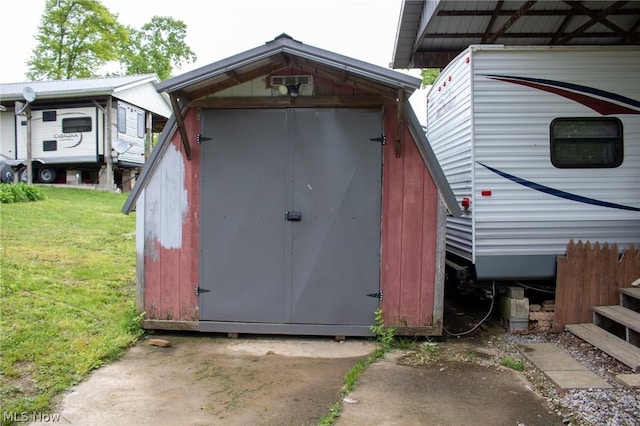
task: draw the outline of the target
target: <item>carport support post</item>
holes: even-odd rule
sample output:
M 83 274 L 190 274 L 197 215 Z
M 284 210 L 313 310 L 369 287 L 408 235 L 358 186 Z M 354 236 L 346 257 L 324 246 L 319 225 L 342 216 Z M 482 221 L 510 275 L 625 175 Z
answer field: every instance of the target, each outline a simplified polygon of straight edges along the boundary
M 113 159 L 111 155 L 112 151 L 112 112 L 113 98 L 108 96 L 105 107 L 104 107 L 98 102 L 94 100 L 91 102 L 103 113 L 105 124 L 104 123 L 105 131 L 104 151 L 103 155 L 106 166 L 105 175 L 106 173 L 105 182 L 103 185 L 102 177 L 102 171 L 100 174 L 99 185 L 100 187 L 105 186 L 108 191 L 113 191 L 114 187 L 113 162 Z
M 114 175 L 113 172 L 113 163 L 111 154 L 112 152 L 112 104 L 113 100 L 110 96 L 107 101 L 106 116 L 106 120 L 107 124 L 106 129 L 106 136 L 104 156 L 106 165 L 106 183 L 108 192 L 113 190 Z
M 32 118 L 31 107 L 28 103 L 25 110 L 27 121 L 27 184 L 32 184 L 33 182 L 32 151 Z
M 147 130 L 147 134 L 145 146 L 144 148 L 145 160 L 149 158 L 151 151 L 153 140 L 153 121 L 151 112 L 147 112 L 146 116 L 147 120 L 147 125 L 146 123 Z

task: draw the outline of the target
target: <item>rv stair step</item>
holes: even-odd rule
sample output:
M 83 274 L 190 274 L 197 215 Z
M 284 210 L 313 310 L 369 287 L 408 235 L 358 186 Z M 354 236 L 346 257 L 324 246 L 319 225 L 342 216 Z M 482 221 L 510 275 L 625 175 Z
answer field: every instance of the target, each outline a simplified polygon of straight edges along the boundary
M 615 324 L 624 326 L 625 340 L 637 347 L 640 347 L 640 313 L 618 305 L 612 306 L 597 306 L 593 308 L 593 323 L 605 329 Z
M 623 363 L 635 370 L 640 369 L 640 348 L 636 347 L 629 343 L 621 339 L 592 323 L 585 323 L 583 324 L 577 324 L 567 325 L 566 329 L 572 333 Z
M 628 288 L 620 288 L 620 304 L 623 306 L 633 310 L 640 313 L 640 287 L 630 287 Z

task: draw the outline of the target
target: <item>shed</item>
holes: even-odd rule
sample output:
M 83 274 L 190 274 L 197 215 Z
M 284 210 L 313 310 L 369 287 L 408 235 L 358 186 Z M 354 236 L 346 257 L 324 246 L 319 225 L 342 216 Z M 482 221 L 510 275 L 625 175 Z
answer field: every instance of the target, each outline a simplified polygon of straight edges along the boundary
M 381 307 L 386 323 L 405 335 L 439 335 L 442 331 L 443 308 L 445 215 L 460 215 L 460 209 L 407 98 L 422 83 L 417 78 L 307 45 L 282 34 L 266 44 L 162 82 L 155 88 L 170 95 L 174 111 L 122 211 L 137 211 L 137 305 L 147 329 L 184 329 L 208 332 L 354 336 L 370 335 L 376 308 Z

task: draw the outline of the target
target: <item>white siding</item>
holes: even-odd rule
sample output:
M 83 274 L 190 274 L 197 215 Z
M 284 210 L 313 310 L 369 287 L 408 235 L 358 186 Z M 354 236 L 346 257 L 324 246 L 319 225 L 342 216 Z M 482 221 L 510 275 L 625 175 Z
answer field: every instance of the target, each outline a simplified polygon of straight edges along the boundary
M 466 61 L 468 54 L 463 53 L 441 72 L 440 78 L 435 82 L 427 98 L 427 137 L 456 197 L 459 202 L 465 197 L 471 197 L 472 189 L 473 129 L 472 116 L 470 66 Z M 467 259 L 472 260 L 473 236 L 472 230 L 473 222 L 471 213 L 464 212 L 461 218 L 447 218 L 447 249 Z
M 478 256 L 523 255 L 562 255 L 570 238 L 622 244 L 640 243 L 640 212 L 585 204 L 533 190 L 498 175 L 479 164 L 484 164 L 514 176 L 576 195 L 637 208 L 640 204 L 640 114 L 609 115 L 622 120 L 624 135 L 624 162 L 620 167 L 561 169 L 552 165 L 550 159 L 550 123 L 558 117 L 604 117 L 597 112 L 579 103 L 561 96 L 521 85 L 491 79 L 486 75 L 501 75 L 544 79 L 591 87 L 640 101 L 640 50 L 620 48 L 508 48 L 494 47 L 472 47 L 459 56 L 442 74 L 429 95 L 428 137 L 458 199 L 467 196 L 472 199 L 474 261 Z M 471 251 L 457 239 L 470 240 L 469 214 L 460 219 L 448 219 L 448 249 L 457 253 Z M 437 118 L 435 111 L 447 101 L 454 100 L 450 109 Z M 484 190 L 492 191 L 490 196 L 481 196 Z M 473 172 L 468 171 L 472 162 L 474 166 Z
M 82 108 L 72 108 L 43 110 L 36 110 L 32 112 L 32 158 L 47 163 L 83 162 L 97 162 L 99 125 L 97 121 L 98 113 L 96 107 L 84 107 Z M 22 159 L 27 159 L 27 133 L 26 118 L 19 115 L 16 119 L 17 158 Z M 63 132 L 63 119 L 88 118 L 91 123 L 91 130 L 86 132 Z M 55 111 L 55 121 L 43 121 L 43 112 Z M 45 150 L 46 143 L 50 150 Z
M 156 261 L 159 255 L 158 248 L 173 249 L 182 247 L 182 230 L 188 208 L 188 198 L 185 183 L 185 173 L 183 159 L 181 153 L 171 143 L 167 148 L 152 176 L 144 190 L 145 197 L 144 202 L 138 201 L 137 208 L 144 208 L 144 235 L 145 255 Z
M 572 100 L 536 89 L 486 78 L 487 73 L 545 79 L 591 87 L 640 100 L 640 51 L 605 49 L 543 49 L 500 49 L 478 50 L 473 56 L 475 144 L 475 188 L 474 192 L 476 255 L 563 254 L 570 239 L 576 239 L 627 244 L 640 242 L 640 213 L 579 203 L 533 190 L 499 176 L 478 164 L 482 163 L 518 177 L 573 194 L 619 204 L 640 207 L 640 115 L 619 115 L 624 131 L 624 163 L 618 168 L 593 168 L 559 169 L 550 163 L 550 124 L 557 117 L 603 117 L 600 114 Z M 482 197 L 481 190 L 492 190 L 492 196 Z
M 145 138 L 144 133 L 141 138 L 138 135 L 138 121 L 142 119 L 143 127 L 146 123 L 145 112 L 143 109 L 134 106 L 121 101 L 117 101 L 117 108 L 113 109 L 112 116 L 114 123 L 113 129 L 114 141 L 112 146 L 116 146 L 118 140 L 125 143 L 130 147 L 123 153 L 119 153 L 118 158 L 118 162 L 138 164 L 144 164 L 145 160 L 144 152 Z M 119 118 L 118 108 L 124 108 L 126 116 L 125 133 L 120 132 L 121 123 L 118 122 Z
M 168 118 L 172 113 L 172 112 L 167 94 L 159 94 L 156 90 L 152 81 L 144 84 L 131 87 L 130 85 L 125 89 L 121 89 L 115 90 L 113 96 L 126 102 L 132 105 L 134 105 L 143 109 Z
M 15 139 L 15 114 L 13 109 L 6 109 L 8 110 L 0 113 L 0 155 L 5 158 L 14 159 L 16 158 Z

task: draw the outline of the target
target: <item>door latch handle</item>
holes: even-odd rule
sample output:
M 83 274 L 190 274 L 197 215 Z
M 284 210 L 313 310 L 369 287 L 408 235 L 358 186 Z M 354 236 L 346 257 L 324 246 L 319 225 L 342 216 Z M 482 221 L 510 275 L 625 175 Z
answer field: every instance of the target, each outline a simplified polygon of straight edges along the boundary
M 300 221 L 301 219 L 301 212 L 299 211 L 285 211 L 285 221 Z

